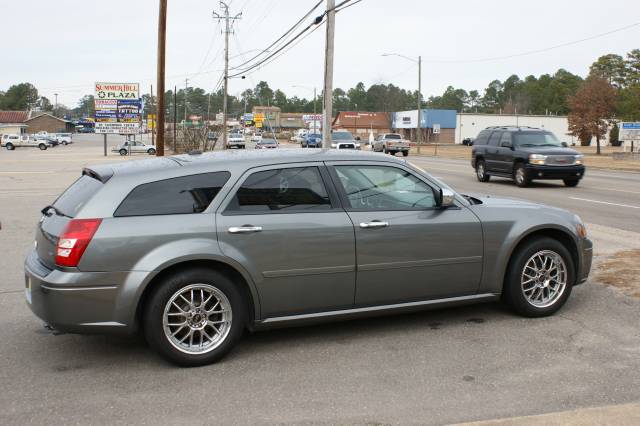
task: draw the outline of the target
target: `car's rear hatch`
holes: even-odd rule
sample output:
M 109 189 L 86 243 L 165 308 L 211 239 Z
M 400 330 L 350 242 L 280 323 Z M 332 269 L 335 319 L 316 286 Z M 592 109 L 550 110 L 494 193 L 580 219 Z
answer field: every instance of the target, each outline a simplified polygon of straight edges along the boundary
M 51 205 L 47 206 L 42 209 L 42 216 L 36 232 L 36 248 L 39 259 L 42 264 L 51 269 L 55 268 L 55 262 L 56 250 L 58 239 L 65 229 L 67 225 L 78 213 L 82 208 L 101 188 L 104 184 L 95 175 L 91 177 L 90 173 L 86 173 L 77 180 Z

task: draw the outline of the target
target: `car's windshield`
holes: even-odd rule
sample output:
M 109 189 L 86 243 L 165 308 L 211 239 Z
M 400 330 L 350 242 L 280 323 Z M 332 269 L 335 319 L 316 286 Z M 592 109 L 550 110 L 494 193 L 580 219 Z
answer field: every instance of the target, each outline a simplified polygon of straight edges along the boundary
M 311 138 L 320 138 L 323 136 L 319 134 L 309 134 L 308 137 Z
M 546 146 L 561 147 L 562 144 L 553 133 L 549 132 L 517 132 L 513 134 L 514 138 L 514 143 L 516 147 L 541 147 Z
M 353 140 L 353 135 L 349 132 L 343 131 L 341 132 L 333 132 L 332 135 L 332 140 Z
M 385 134 L 385 139 L 401 139 L 401 136 L 398 134 L 387 134 L 386 136 Z

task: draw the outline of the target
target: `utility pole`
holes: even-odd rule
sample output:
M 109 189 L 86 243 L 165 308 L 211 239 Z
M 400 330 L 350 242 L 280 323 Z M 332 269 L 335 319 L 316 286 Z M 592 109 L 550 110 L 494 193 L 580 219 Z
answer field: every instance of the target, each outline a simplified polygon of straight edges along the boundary
M 188 81 L 190 79 L 186 78 L 185 79 L 185 83 L 184 102 L 184 124 L 186 127 L 187 115 L 187 99 Z
M 159 7 L 158 36 L 157 82 L 158 100 L 156 111 L 156 118 L 155 127 L 161 129 L 157 136 L 156 156 L 164 156 L 164 142 L 165 112 L 164 97 L 165 89 L 165 57 L 166 33 L 167 0 L 159 0 Z
M 325 49 L 325 64 L 323 98 L 323 140 L 322 144 L 323 148 L 331 148 L 331 132 L 332 110 L 332 96 L 333 74 L 334 45 L 335 25 L 335 0 L 327 0 L 326 40 Z
M 173 131 L 173 149 L 174 153 L 176 152 L 177 126 L 177 86 L 174 86 L 173 98 L 174 102 L 174 110 Z
M 417 131 L 417 153 L 420 154 L 421 145 L 422 141 L 421 128 L 421 56 L 418 56 L 418 108 Z
M 316 113 L 316 100 L 317 96 L 316 91 L 316 87 L 314 87 L 314 93 L 313 110 L 314 116 L 317 114 Z M 314 118 L 314 122 L 315 120 L 315 116 Z
M 57 97 L 58 99 L 58 93 L 54 93 L 55 98 L 54 115 L 55 116 L 57 116 L 58 102 Z
M 241 12 L 230 18 L 228 4 L 223 1 L 220 1 L 220 7 L 224 10 L 224 15 L 221 15 L 214 11 L 213 12 L 213 18 L 219 20 L 225 20 L 225 57 L 224 80 L 223 107 L 223 126 L 222 131 L 223 141 L 223 149 L 227 149 L 227 124 L 228 116 L 227 118 L 228 78 L 229 48 L 228 50 L 229 35 L 231 31 L 230 21 L 232 22 L 241 18 L 242 13 Z

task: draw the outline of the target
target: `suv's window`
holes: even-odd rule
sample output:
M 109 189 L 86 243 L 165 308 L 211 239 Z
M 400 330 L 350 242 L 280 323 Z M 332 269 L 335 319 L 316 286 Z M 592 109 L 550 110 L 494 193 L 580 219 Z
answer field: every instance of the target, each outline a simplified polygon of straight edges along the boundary
M 409 210 L 431 208 L 436 207 L 436 199 L 433 189 L 428 185 L 407 171 L 395 167 L 362 165 L 335 166 L 338 176 L 346 195 L 350 208 L 368 210 Z
M 332 133 L 332 140 L 336 141 L 343 140 L 353 140 L 353 137 L 351 133 L 346 131 L 338 131 Z
M 75 217 L 79 211 L 98 191 L 103 184 L 98 180 L 87 175 L 83 175 L 72 184 L 53 204 L 53 206 L 64 214 L 70 217 Z
M 256 172 L 249 176 L 240 187 L 228 207 L 227 212 L 253 213 L 258 212 L 266 213 L 282 211 L 289 212 L 299 212 L 328 210 L 332 208 L 328 194 L 320 173 L 317 167 L 292 168 L 278 169 Z
M 162 180 L 139 185 L 130 192 L 114 213 L 114 217 L 202 213 L 208 207 L 230 176 L 229 172 L 224 171 L 186 176 Z
M 498 146 L 498 143 L 502 135 L 502 132 L 498 131 L 494 132 L 493 132 L 490 137 L 488 143 L 488 145 L 494 146 Z
M 517 132 L 514 136 L 515 140 L 515 144 L 519 147 L 533 147 L 546 146 L 561 147 L 562 144 L 553 133 L 540 131 L 530 132 Z
M 474 141 L 474 145 L 486 145 L 490 134 L 492 132 L 488 130 L 484 130 L 479 133 L 477 137 Z
M 503 147 L 511 147 L 512 143 L 512 139 L 511 134 L 510 132 L 503 132 L 502 136 L 500 140 L 500 146 Z

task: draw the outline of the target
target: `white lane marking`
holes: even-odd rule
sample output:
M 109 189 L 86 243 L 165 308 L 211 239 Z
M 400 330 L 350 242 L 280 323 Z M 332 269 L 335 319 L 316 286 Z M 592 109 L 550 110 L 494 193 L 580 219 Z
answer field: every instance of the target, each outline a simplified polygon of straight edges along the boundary
M 635 194 L 640 194 L 640 191 L 633 191 L 617 189 L 601 187 L 587 187 L 583 186 L 583 189 L 595 189 L 607 191 L 611 191 L 628 193 Z
M 582 201 L 595 203 L 609 205 L 623 207 L 636 209 L 640 209 L 640 206 L 638 206 L 623 204 L 614 203 L 602 201 L 587 199 L 575 197 L 569 197 L 570 199 Z

